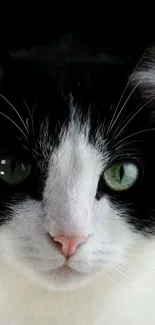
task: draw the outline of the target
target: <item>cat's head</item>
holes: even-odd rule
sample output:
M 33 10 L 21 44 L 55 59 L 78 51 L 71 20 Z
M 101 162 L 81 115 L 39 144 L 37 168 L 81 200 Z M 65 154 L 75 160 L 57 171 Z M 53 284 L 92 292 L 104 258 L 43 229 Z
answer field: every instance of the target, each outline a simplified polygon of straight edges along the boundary
M 0 88 L 0 186 L 0 256 L 18 268 L 41 280 L 50 288 L 54 290 L 64 290 L 71 289 L 85 283 L 95 274 L 100 271 L 108 272 L 124 263 L 124 255 L 128 248 L 134 245 L 140 238 L 154 234 L 155 218 L 154 214 L 155 204 L 153 186 L 155 182 L 155 157 L 153 148 L 155 144 L 155 131 L 153 127 L 153 98 L 150 102 L 146 95 L 142 97 L 145 81 L 147 75 L 147 90 L 149 90 L 148 68 L 139 68 L 143 73 L 136 70 L 129 81 L 121 98 L 119 99 L 122 79 L 114 63 L 110 70 L 99 58 L 98 63 L 89 61 L 84 64 L 68 62 L 61 64 L 53 62 L 51 58 L 51 51 L 47 49 L 37 50 L 12 55 L 4 74 L 2 69 Z M 152 77 L 151 90 L 155 82 L 153 66 L 151 72 Z

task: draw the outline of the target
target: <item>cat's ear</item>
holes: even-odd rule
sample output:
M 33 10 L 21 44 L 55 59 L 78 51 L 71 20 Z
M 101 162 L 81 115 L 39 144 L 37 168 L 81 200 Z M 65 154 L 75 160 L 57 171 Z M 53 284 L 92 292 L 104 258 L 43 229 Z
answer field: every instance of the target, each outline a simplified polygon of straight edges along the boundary
M 132 85 L 133 91 L 132 90 L 133 93 L 137 91 L 138 91 L 138 102 L 142 100 L 142 105 L 143 109 L 147 110 L 148 115 L 150 124 L 154 126 L 155 124 L 155 45 L 148 48 L 140 59 L 130 78 L 130 81 Z
M 139 89 L 143 97 L 150 99 L 155 97 L 155 45 L 152 46 L 147 48 L 145 52 L 146 53 L 143 53 L 142 57 L 140 57 L 136 67 L 130 77 L 130 79 L 133 87 Z

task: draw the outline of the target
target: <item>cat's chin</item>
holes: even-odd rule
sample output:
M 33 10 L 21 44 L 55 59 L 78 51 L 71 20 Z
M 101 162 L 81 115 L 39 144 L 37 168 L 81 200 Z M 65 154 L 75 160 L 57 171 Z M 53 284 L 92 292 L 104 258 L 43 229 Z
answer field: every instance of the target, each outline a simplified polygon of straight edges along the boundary
M 77 270 L 72 269 L 67 266 L 63 266 L 54 270 L 49 270 L 45 271 L 36 278 L 41 281 L 44 286 L 49 290 L 56 292 L 62 292 L 74 290 L 84 286 L 90 282 L 94 276 L 94 274 L 88 274 L 76 271 Z

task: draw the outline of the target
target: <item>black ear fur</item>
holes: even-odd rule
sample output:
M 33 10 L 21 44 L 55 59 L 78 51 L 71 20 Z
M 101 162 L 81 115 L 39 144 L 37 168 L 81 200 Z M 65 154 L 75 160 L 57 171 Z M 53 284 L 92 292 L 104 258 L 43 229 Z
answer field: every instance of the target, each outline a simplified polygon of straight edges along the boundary
M 138 88 L 141 92 L 141 95 L 147 98 L 147 97 L 151 99 L 155 96 L 155 44 L 148 47 L 143 54 L 139 59 L 138 63 L 137 61 L 137 66 L 130 77 L 131 78 L 131 82 L 134 87 L 138 86 Z
M 148 119 L 149 117 L 149 123 L 151 128 L 154 128 L 155 124 L 155 43 L 146 48 L 145 50 L 138 59 L 137 62 L 136 68 L 134 69 L 132 73 L 129 77 L 131 86 L 134 91 L 133 95 L 136 94 L 134 95 L 138 98 L 139 104 L 141 100 L 141 105 L 143 108 L 144 113 L 147 109 Z

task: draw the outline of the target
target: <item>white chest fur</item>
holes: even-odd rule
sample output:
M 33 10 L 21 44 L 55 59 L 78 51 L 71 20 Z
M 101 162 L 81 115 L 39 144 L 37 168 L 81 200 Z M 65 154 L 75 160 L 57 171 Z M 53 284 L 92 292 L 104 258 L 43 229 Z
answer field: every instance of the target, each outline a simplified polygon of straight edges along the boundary
M 154 306 L 155 296 L 155 242 L 149 244 L 145 250 L 138 258 L 134 267 L 134 270 L 130 276 L 121 278 L 113 274 L 114 281 L 105 275 L 101 274 L 90 284 L 84 288 L 67 293 L 53 293 L 41 288 L 39 284 L 32 283 L 23 275 L 17 274 L 14 270 L 7 266 L 1 261 L 0 276 L 0 324 L 7 325 L 98 325 L 147 325 L 155 325 L 155 310 Z

